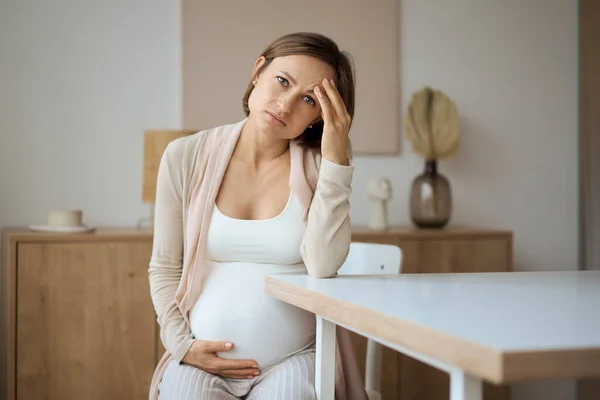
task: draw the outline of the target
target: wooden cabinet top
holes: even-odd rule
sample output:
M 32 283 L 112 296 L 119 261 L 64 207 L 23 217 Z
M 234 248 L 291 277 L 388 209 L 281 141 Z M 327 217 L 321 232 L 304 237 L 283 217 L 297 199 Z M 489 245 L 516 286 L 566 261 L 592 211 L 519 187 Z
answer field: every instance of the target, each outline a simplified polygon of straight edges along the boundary
M 13 228 L 5 228 L 0 231 L 4 240 L 14 241 L 43 242 L 50 241 L 54 242 L 93 241 L 100 241 L 117 240 L 121 241 L 136 240 L 151 240 L 153 235 L 152 230 L 144 229 L 140 230 L 133 228 L 105 227 L 99 228 L 92 232 L 84 233 L 61 233 L 32 231 L 27 228 L 17 227 Z M 489 237 L 503 237 L 508 238 L 512 237 L 512 232 L 507 230 L 501 230 L 453 226 L 441 229 L 421 229 L 411 226 L 399 226 L 391 227 L 385 230 L 372 230 L 366 227 L 353 226 L 353 234 L 365 237 L 376 236 L 392 236 L 407 239 L 473 239 Z
M 391 227 L 385 230 L 372 230 L 366 227 L 358 226 L 353 226 L 353 234 L 364 236 L 384 236 L 388 235 L 406 239 L 473 239 L 489 237 L 503 237 L 507 238 L 512 237 L 512 232 L 508 230 L 503 230 L 457 226 L 451 226 L 441 229 L 427 229 L 417 228 L 413 226 L 397 226 Z
M 4 241 L 51 242 L 97 241 L 107 241 L 111 240 L 124 241 L 147 240 L 152 240 L 153 232 L 147 229 L 123 228 L 114 227 L 99 228 L 92 232 L 80 233 L 66 233 L 44 232 L 33 231 L 26 228 L 16 227 L 14 228 L 5 228 L 0 231 Z

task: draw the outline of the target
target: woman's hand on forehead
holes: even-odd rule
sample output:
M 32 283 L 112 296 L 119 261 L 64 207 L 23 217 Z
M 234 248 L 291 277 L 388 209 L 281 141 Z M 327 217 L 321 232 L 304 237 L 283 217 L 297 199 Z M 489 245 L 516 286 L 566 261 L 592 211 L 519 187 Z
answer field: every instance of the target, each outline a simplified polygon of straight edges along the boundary
M 349 130 L 351 122 L 351 118 L 332 78 L 324 78 L 320 86 L 318 84 L 314 90 L 321 108 L 321 114 L 324 122 L 324 126 L 321 147 L 321 153 L 324 158 L 332 162 L 342 165 L 347 165 L 348 163 L 346 152 L 348 141 Z

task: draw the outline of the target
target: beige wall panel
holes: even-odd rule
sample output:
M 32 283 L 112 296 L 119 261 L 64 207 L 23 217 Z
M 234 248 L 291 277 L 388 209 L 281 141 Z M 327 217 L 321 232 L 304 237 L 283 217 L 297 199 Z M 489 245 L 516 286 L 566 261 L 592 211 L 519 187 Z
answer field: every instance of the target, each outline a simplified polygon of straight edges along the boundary
M 396 154 L 399 150 L 399 132 L 401 121 L 401 111 L 399 103 L 399 55 L 398 12 L 396 0 L 379 0 L 375 2 L 360 0 L 335 0 L 277 1 L 273 0 L 251 1 L 228 0 L 210 1 L 184 0 L 182 4 L 183 124 L 186 129 L 202 129 L 243 120 L 242 98 L 250 78 L 254 62 L 265 46 L 278 36 L 295 31 L 316 31 L 329 36 L 344 50 L 348 50 L 354 57 L 357 75 L 357 89 L 356 112 L 351 134 L 355 154 Z

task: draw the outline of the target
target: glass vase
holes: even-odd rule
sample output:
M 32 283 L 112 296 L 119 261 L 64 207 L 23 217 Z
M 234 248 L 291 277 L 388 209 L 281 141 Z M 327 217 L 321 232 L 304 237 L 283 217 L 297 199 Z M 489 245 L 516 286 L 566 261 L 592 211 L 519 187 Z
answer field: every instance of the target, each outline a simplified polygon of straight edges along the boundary
M 411 189 L 410 198 L 410 211 L 412 220 L 415 225 L 424 228 L 442 228 L 448 223 L 451 215 L 452 207 L 452 200 L 450 183 L 447 178 L 438 172 L 437 167 L 437 160 L 426 160 L 425 165 L 424 172 L 414 178 Z

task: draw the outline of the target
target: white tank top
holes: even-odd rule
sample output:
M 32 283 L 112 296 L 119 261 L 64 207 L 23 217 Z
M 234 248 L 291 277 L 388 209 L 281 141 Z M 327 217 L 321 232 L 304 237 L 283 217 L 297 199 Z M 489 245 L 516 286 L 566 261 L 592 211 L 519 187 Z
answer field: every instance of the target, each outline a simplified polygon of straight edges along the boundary
M 283 211 L 276 217 L 264 220 L 241 220 L 223 215 L 215 204 L 207 237 L 207 267 L 209 271 L 200 296 L 190 313 L 191 330 L 196 339 L 205 340 L 231 341 L 234 345 L 233 350 L 219 354 L 222 358 L 252 359 L 257 361 L 261 369 L 271 366 L 288 356 L 310 346 L 314 341 L 316 327 L 315 315 L 275 299 L 264 293 L 264 279 L 267 274 L 286 272 L 306 272 L 300 252 L 300 247 L 305 229 L 303 206 L 292 192 Z

